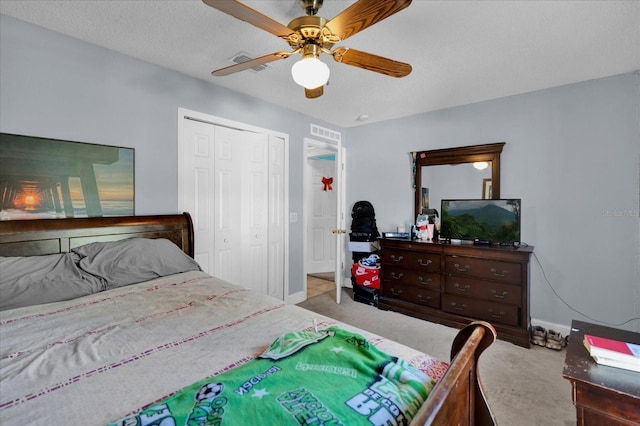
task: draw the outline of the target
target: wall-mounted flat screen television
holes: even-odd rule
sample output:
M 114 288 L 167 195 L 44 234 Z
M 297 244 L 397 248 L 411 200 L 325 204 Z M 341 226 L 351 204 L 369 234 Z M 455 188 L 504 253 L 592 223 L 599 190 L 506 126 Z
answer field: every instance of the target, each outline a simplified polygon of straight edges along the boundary
M 441 224 L 440 239 L 448 239 L 481 242 L 487 244 L 511 244 L 520 242 L 521 218 L 521 199 L 467 199 L 463 200 L 441 200 Z

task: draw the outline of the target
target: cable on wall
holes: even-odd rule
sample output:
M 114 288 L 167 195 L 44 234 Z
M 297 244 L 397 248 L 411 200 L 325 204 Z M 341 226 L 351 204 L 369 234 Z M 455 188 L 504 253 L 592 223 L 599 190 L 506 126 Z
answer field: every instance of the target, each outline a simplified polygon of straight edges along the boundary
M 585 317 L 590 320 L 603 324 L 611 326 L 622 326 L 627 324 L 633 321 L 640 320 L 640 317 L 634 317 L 627 320 L 621 323 L 611 323 L 594 318 L 578 310 L 573 307 L 559 295 L 551 284 L 549 280 L 546 275 L 545 271 L 542 265 L 535 252 L 534 251 L 533 255 L 541 270 L 544 279 L 556 297 L 565 305 L 570 309 L 575 312 Z

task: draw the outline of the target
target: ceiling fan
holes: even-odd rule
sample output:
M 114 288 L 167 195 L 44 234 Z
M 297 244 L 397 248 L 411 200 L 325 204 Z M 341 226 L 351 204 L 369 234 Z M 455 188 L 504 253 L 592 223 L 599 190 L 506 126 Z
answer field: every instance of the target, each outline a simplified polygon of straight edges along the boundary
M 316 15 L 324 0 L 298 0 L 307 15 L 294 19 L 286 26 L 236 0 L 202 0 L 205 4 L 273 34 L 285 40 L 293 50 L 273 53 L 213 71 L 213 76 L 224 76 L 288 57 L 298 53 L 302 53 L 302 58 L 292 66 L 292 76 L 295 82 L 305 88 L 306 98 L 316 98 L 322 95 L 329 76 L 329 67 L 319 60 L 321 52 L 330 55 L 338 62 L 395 77 L 404 77 L 412 71 L 411 65 L 361 51 L 343 47 L 333 48 L 336 43 L 340 42 L 396 13 L 410 5 L 411 0 L 359 0 L 330 20 Z

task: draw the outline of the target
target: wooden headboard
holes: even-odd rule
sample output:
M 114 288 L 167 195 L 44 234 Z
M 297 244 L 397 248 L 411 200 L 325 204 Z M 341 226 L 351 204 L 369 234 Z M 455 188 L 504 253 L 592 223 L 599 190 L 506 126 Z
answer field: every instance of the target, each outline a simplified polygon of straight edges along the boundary
M 50 219 L 0 221 L 0 256 L 25 256 L 42 255 L 68 252 L 73 248 L 93 242 L 104 242 L 115 241 L 133 237 L 150 238 L 165 238 L 171 240 L 187 254 L 193 258 L 194 252 L 194 235 L 192 219 L 188 213 L 167 215 L 105 217 Z

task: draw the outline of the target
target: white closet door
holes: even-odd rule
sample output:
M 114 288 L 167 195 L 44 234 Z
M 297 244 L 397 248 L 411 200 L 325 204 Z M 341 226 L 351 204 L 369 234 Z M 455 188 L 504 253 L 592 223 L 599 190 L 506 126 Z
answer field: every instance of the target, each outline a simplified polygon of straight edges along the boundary
M 268 232 L 269 236 L 268 247 L 268 263 L 269 267 L 268 278 L 268 294 L 284 301 L 284 288 L 285 272 L 284 267 L 285 263 L 284 254 L 285 219 L 287 215 L 285 208 L 285 142 L 283 138 L 275 136 L 269 136 L 269 158 L 268 219 Z
M 232 197 L 240 202 L 239 208 L 241 224 L 240 229 L 241 235 L 240 266 L 239 271 L 241 275 L 239 283 L 244 286 L 265 294 L 268 292 L 268 222 L 268 135 L 242 131 L 238 131 L 236 135 L 236 145 L 241 150 L 237 152 L 236 172 L 240 175 L 240 190 L 241 197 Z
M 267 263 L 268 221 L 267 196 L 268 184 L 268 166 L 267 135 L 215 126 L 215 155 L 214 164 L 216 188 L 214 195 L 215 225 L 214 251 L 215 255 L 214 272 L 221 278 L 263 293 L 267 292 L 268 267 Z
M 231 282 L 241 284 L 241 269 L 241 234 L 242 220 L 241 216 L 242 202 L 241 169 L 242 141 L 238 136 L 236 130 L 218 126 L 214 126 L 215 134 L 213 166 L 215 186 L 213 193 L 214 219 L 214 239 L 213 243 L 214 257 L 213 273 L 218 277 Z
M 194 224 L 195 241 L 194 252 L 194 258 L 205 272 L 215 275 L 213 246 L 214 232 L 214 217 L 213 198 L 209 195 L 213 193 L 215 188 L 213 166 L 215 131 L 215 126 L 194 120 L 183 119 L 183 129 L 179 154 L 180 162 L 180 205 L 182 210 L 190 213 Z
M 179 173 L 179 208 L 192 214 L 195 234 L 195 258 L 206 272 L 231 282 L 284 300 L 285 266 L 286 197 L 285 176 L 286 143 L 284 138 L 269 134 L 237 129 L 189 119 L 184 116 L 180 128 Z

